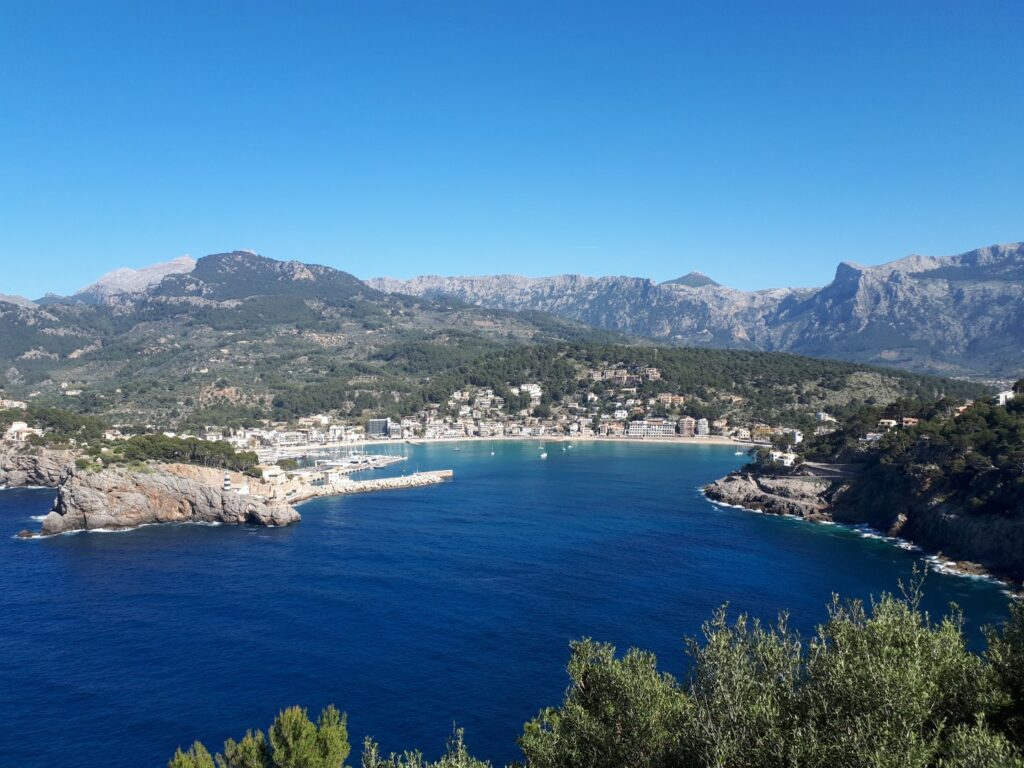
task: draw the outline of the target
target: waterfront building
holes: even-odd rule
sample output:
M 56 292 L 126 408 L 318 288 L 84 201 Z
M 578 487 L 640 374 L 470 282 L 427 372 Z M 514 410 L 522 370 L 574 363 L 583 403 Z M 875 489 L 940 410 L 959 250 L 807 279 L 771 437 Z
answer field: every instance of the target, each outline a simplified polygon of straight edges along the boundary
M 390 437 L 391 422 L 390 418 L 376 418 L 368 420 L 367 429 L 367 436 L 374 439 L 381 439 Z
M 644 420 L 637 420 L 630 422 L 628 426 L 627 435 L 631 437 L 674 437 L 676 434 L 676 427 L 671 421 L 660 419 L 646 419 Z
M 696 420 L 689 416 L 683 416 L 678 423 L 678 427 L 680 436 L 687 437 L 693 437 L 696 429 Z
M 695 434 L 697 436 L 708 436 L 710 433 L 710 428 L 708 420 L 705 418 L 701 418 L 697 420 Z

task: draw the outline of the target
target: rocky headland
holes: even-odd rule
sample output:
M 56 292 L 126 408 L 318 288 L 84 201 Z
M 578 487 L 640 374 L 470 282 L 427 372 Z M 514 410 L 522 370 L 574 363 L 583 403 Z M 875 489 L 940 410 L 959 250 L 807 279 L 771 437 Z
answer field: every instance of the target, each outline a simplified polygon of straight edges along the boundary
M 11 487 L 48 487 L 56 489 L 57 497 L 39 532 L 22 531 L 19 535 L 28 537 L 82 530 L 122 530 L 156 523 L 217 523 L 274 526 L 290 524 L 300 519 L 299 513 L 286 501 L 222 490 L 223 471 L 206 468 L 172 464 L 153 464 L 133 469 L 114 467 L 101 469 L 76 467 L 78 452 L 20 445 L 0 445 L 0 485 Z
M 770 514 L 794 516 L 813 521 L 831 521 L 830 504 L 832 498 L 838 490 L 831 481 L 808 477 L 780 477 L 761 475 L 749 472 L 736 472 L 714 482 L 704 488 L 705 495 L 712 500 Z
M 293 505 L 318 497 L 420 487 L 442 483 L 453 478 L 452 470 L 419 472 L 404 476 L 361 480 L 344 479 L 338 484 L 312 484 L 295 479 L 278 485 L 262 483 L 239 473 L 191 464 L 154 462 L 130 467 L 101 465 L 76 461 L 81 455 L 74 451 L 22 446 L 0 446 L 0 484 L 12 487 L 52 487 L 58 492 L 51 511 L 44 517 L 40 532 L 23 531 L 18 535 L 27 538 L 77 531 L 122 530 L 162 523 L 244 524 L 263 526 L 284 526 L 302 519 Z M 231 487 L 224 489 L 225 476 Z
M 68 467 L 59 484 L 53 510 L 43 519 L 41 534 L 48 535 L 81 530 L 116 530 L 162 523 L 216 523 L 279 526 L 297 522 L 301 516 L 288 503 L 263 497 L 241 494 L 177 474 L 171 468 L 155 467 L 134 471 L 115 467 L 98 471 Z
M 897 538 L 916 546 L 939 562 L 944 569 L 965 574 L 996 576 L 1020 592 L 1024 575 L 1021 553 L 1024 549 L 1024 521 L 1011 517 L 979 517 L 936 500 L 923 493 L 917 498 L 879 499 L 874 489 L 862 487 L 857 476 L 821 477 L 796 472 L 791 474 L 769 474 L 750 468 L 744 468 L 705 486 L 702 492 L 712 501 L 770 514 L 793 516 L 816 522 L 831 522 L 870 529 L 886 536 Z

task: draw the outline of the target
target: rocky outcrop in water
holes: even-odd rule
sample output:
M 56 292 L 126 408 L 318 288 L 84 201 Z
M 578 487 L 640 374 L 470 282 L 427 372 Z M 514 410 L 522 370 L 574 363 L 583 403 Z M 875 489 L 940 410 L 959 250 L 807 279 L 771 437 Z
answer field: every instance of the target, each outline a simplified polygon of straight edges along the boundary
M 244 495 L 178 475 L 158 467 L 140 471 L 112 468 L 99 471 L 84 470 L 68 467 L 61 479 L 53 509 L 43 520 L 41 534 L 46 535 L 82 530 L 123 529 L 158 523 L 218 523 L 272 526 L 285 525 L 299 521 L 300 514 L 286 503 L 257 496 Z
M 856 476 L 835 479 L 813 478 L 799 474 L 782 476 L 766 475 L 748 471 L 737 471 L 703 488 L 706 497 L 714 501 L 772 514 L 796 516 L 811 521 L 832 521 L 853 526 L 865 526 L 884 534 L 903 539 L 938 557 L 949 569 L 964 573 L 993 574 L 1019 585 L 1024 577 L 1021 555 L 1024 545 L 1024 520 L 1008 514 L 1004 517 L 978 516 L 934 500 L 924 493 L 894 499 L 885 496 Z
M 13 487 L 39 486 L 48 487 L 57 487 L 67 467 L 72 464 L 77 454 L 70 450 L 54 450 L 23 445 L 4 444 L 0 446 L 0 486 Z
M 777 477 L 738 472 L 717 480 L 704 488 L 705 495 L 712 500 L 770 514 L 795 516 L 814 521 L 830 519 L 829 504 L 835 490 L 832 482 L 803 477 Z

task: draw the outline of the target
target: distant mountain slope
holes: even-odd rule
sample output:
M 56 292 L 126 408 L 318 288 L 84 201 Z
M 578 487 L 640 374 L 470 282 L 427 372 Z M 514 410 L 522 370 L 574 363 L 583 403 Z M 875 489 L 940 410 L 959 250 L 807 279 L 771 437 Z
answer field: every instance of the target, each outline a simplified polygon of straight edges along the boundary
M 174 274 L 185 274 L 191 272 L 196 266 L 196 260 L 189 256 L 183 256 L 164 263 L 161 263 L 138 269 L 122 268 L 111 271 L 89 286 L 75 293 L 72 298 L 85 303 L 106 303 L 121 295 L 139 293 L 159 283 L 164 277 Z
M 6 294 L 0 294 L 0 303 L 6 303 L 26 307 L 35 307 L 35 302 L 22 296 Z
M 921 371 L 954 375 L 1018 377 L 1024 366 L 1024 243 L 988 247 L 951 257 L 912 256 L 873 268 L 841 263 L 832 282 L 819 289 L 782 289 L 748 292 L 729 289 L 698 273 L 660 284 L 644 278 L 565 275 L 547 278 L 526 278 L 509 275 L 466 277 L 423 276 L 404 281 L 382 278 L 366 281 L 379 290 L 428 297 L 450 296 L 481 306 L 541 310 L 596 326 L 681 343 L 717 347 L 777 350 L 896 366 Z
M 442 350 L 453 361 L 513 344 L 623 340 L 623 336 L 539 312 L 516 313 L 468 305 L 448 297 L 436 300 L 386 294 L 370 287 L 346 272 L 296 261 L 276 261 L 244 250 L 203 257 L 188 272 L 172 271 L 152 284 L 153 271 L 103 283 L 108 289 L 147 284 L 140 291 L 90 293 L 91 299 L 52 296 L 42 303 L 0 301 L 0 386 L 26 394 L 37 391 L 42 402 L 57 402 L 90 410 L 116 410 L 166 419 L 218 403 L 240 409 L 266 410 L 276 394 L 322 381 L 332 388 L 333 397 L 355 401 L 368 386 L 364 379 L 389 392 L 408 390 L 409 381 L 387 376 L 374 361 L 384 351 L 411 344 Z

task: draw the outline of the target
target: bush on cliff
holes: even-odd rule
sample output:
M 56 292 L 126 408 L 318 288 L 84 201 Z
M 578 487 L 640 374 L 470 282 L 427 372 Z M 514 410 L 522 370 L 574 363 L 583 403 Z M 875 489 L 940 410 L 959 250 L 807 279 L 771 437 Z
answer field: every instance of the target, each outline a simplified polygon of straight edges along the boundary
M 546 768 L 1024 768 L 1024 607 L 1015 606 L 1006 627 L 988 632 L 989 649 L 981 656 L 967 649 L 958 611 L 935 623 L 920 608 L 920 584 L 914 584 L 900 597 L 886 595 L 870 604 L 833 601 L 826 621 L 808 641 L 790 630 L 783 615 L 774 627 L 741 616 L 730 622 L 724 607 L 704 627 L 701 641 L 689 640 L 690 672 L 682 682 L 658 670 L 655 655 L 634 649 L 619 657 L 612 646 L 587 639 L 574 643 L 568 669 L 571 682 L 560 707 L 544 709 L 526 725 L 519 741 L 528 767 Z M 486 768 L 469 755 L 458 731 L 441 761 L 428 764 L 418 752 L 382 759 L 374 741 L 366 740 L 362 768 Z M 273 727 L 270 746 L 248 733 L 247 759 L 231 758 L 234 742 L 228 742 L 216 765 L 223 768 L 342 767 L 344 756 L 324 764 L 316 752 L 309 762 L 278 762 Z M 199 743 L 173 759 L 169 768 L 206 768 L 215 764 Z M 316 728 L 310 724 L 303 729 L 310 740 Z

